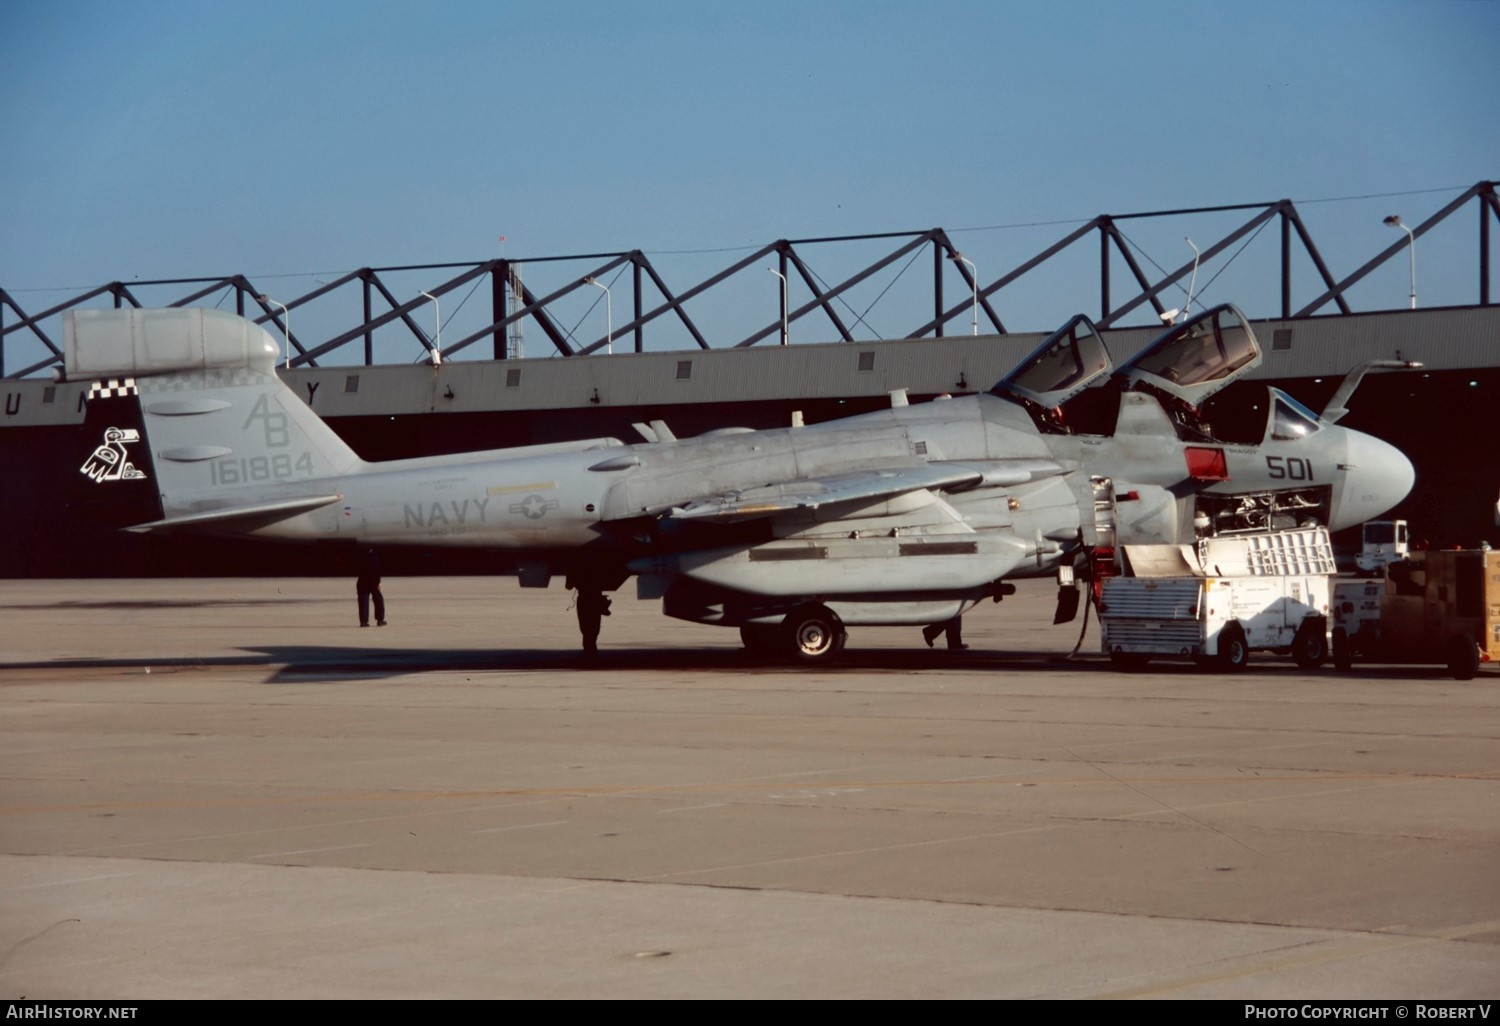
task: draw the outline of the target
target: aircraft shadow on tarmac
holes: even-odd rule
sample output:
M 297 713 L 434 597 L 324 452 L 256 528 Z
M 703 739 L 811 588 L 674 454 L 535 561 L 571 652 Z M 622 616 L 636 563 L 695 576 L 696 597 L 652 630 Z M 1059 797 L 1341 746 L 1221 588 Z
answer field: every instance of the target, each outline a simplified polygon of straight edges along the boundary
M 637 674 L 692 672 L 781 676 L 813 674 L 829 676 L 907 673 L 935 670 L 1080 670 L 1088 664 L 1085 660 L 1060 661 L 1061 657 L 1032 653 L 978 652 L 949 653 L 944 651 L 885 649 L 846 654 L 834 664 L 806 667 L 753 655 L 738 648 L 603 648 L 591 658 L 575 650 L 514 649 L 510 650 L 467 649 L 451 650 L 336 648 L 262 648 L 267 664 L 280 667 L 266 683 L 291 683 L 396 677 L 415 673 L 467 671 L 501 673 L 509 671 L 548 671 L 595 674 L 628 673 Z
M 1060 653 L 967 650 L 963 652 L 920 649 L 880 649 L 844 654 L 834 663 L 812 667 L 766 658 L 736 648 L 670 649 L 635 648 L 603 649 L 592 658 L 570 650 L 444 650 L 301 648 L 265 648 L 265 660 L 245 659 L 246 664 L 263 662 L 278 669 L 265 682 L 271 684 L 391 678 L 426 672 L 553 671 L 594 674 L 627 673 L 636 674 L 697 672 L 785 677 L 835 677 L 922 673 L 931 671 L 1076 675 L 1105 673 L 1127 688 L 1140 676 L 1195 677 L 1205 685 L 1226 688 L 1264 678 L 1305 679 L 1309 674 L 1335 681 L 1431 680 L 1452 682 L 1441 666 L 1359 666 L 1351 674 L 1340 674 L 1325 666 L 1320 672 L 1300 669 L 1288 658 L 1256 662 L 1241 674 L 1224 674 L 1206 671 L 1187 661 L 1154 661 L 1142 671 L 1120 672 L 1098 652 Z
M 272 671 L 264 683 L 342 682 L 393 678 L 427 672 L 502 672 L 633 673 L 701 672 L 793 676 L 814 674 L 828 676 L 962 670 L 967 671 L 1092 672 L 1109 666 L 1098 657 L 1029 652 L 877 649 L 846 653 L 835 663 L 810 667 L 755 656 L 739 648 L 602 648 L 591 658 L 576 650 L 542 649 L 442 649 L 327 646 L 266 646 L 240 649 L 243 654 L 202 657 L 134 656 L 0 662 L 0 670 L 94 670 L 114 668 L 141 673 L 166 674 L 227 668 L 264 667 Z
M 1207 685 L 1229 687 L 1260 678 L 1301 678 L 1326 676 L 1331 681 L 1448 680 L 1441 666 L 1358 666 L 1352 674 L 1300 670 L 1287 659 L 1267 659 L 1252 663 L 1245 673 L 1225 675 L 1205 671 L 1188 662 L 1155 661 L 1139 672 L 1117 672 L 1100 652 L 1085 650 L 1072 655 L 1061 652 L 962 651 L 882 648 L 847 652 L 835 663 L 810 667 L 755 656 L 740 648 L 602 648 L 593 658 L 571 649 L 440 649 L 331 646 L 268 646 L 242 649 L 243 656 L 96 658 L 0 663 L 0 670 L 48 670 L 117 668 L 139 672 L 168 673 L 259 666 L 271 671 L 264 684 L 344 683 L 395 678 L 426 672 L 466 672 L 548 671 L 607 674 L 621 672 L 637 674 L 692 672 L 785 676 L 817 675 L 822 677 L 921 673 L 925 671 L 1069 674 L 1109 674 L 1127 688 L 1139 676 L 1194 676 Z

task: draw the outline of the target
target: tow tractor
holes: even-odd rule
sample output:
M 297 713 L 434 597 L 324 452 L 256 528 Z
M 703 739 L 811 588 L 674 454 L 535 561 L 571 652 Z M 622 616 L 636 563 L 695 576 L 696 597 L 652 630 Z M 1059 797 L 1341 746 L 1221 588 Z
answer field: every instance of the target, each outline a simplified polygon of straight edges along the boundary
M 1348 671 L 1356 658 L 1377 662 L 1443 664 L 1456 680 L 1474 679 L 1481 665 L 1500 663 L 1500 553 L 1485 546 L 1478 549 L 1418 550 L 1384 564 L 1381 577 L 1340 579 L 1334 584 L 1332 654 L 1336 669 Z

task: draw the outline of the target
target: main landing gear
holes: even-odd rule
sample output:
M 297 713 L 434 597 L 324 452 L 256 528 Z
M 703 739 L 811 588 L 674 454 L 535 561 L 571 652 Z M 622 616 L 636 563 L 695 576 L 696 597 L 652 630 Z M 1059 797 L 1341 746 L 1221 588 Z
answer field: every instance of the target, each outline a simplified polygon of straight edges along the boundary
M 825 606 L 812 604 L 793 609 L 780 624 L 747 624 L 740 628 L 741 641 L 752 655 L 782 659 L 802 664 L 819 665 L 833 661 L 843 650 L 847 635 L 840 618 Z

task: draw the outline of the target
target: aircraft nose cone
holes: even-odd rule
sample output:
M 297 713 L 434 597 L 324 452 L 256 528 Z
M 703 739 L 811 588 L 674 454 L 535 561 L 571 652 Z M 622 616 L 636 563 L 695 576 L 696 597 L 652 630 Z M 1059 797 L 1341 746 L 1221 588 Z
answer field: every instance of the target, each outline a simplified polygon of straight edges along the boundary
M 1350 468 L 1346 476 L 1335 528 L 1353 526 L 1378 517 L 1395 506 L 1408 495 L 1415 481 L 1414 467 L 1403 453 L 1388 443 L 1360 432 L 1350 431 L 1348 440 L 1347 463 Z

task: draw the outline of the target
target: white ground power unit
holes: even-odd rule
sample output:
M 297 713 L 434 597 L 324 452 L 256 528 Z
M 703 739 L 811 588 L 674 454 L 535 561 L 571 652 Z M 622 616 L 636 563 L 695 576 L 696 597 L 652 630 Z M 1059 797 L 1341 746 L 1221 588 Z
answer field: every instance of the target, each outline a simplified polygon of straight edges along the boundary
M 1191 659 L 1206 668 L 1233 671 L 1243 668 L 1252 649 L 1291 655 L 1302 668 L 1318 667 L 1328 656 L 1331 581 L 1337 569 L 1326 529 L 1318 527 L 1268 533 L 1216 537 L 1181 546 L 1126 546 L 1122 553 L 1124 575 L 1105 579 L 1098 604 L 1103 648 L 1119 668 L 1137 669 L 1153 658 Z

